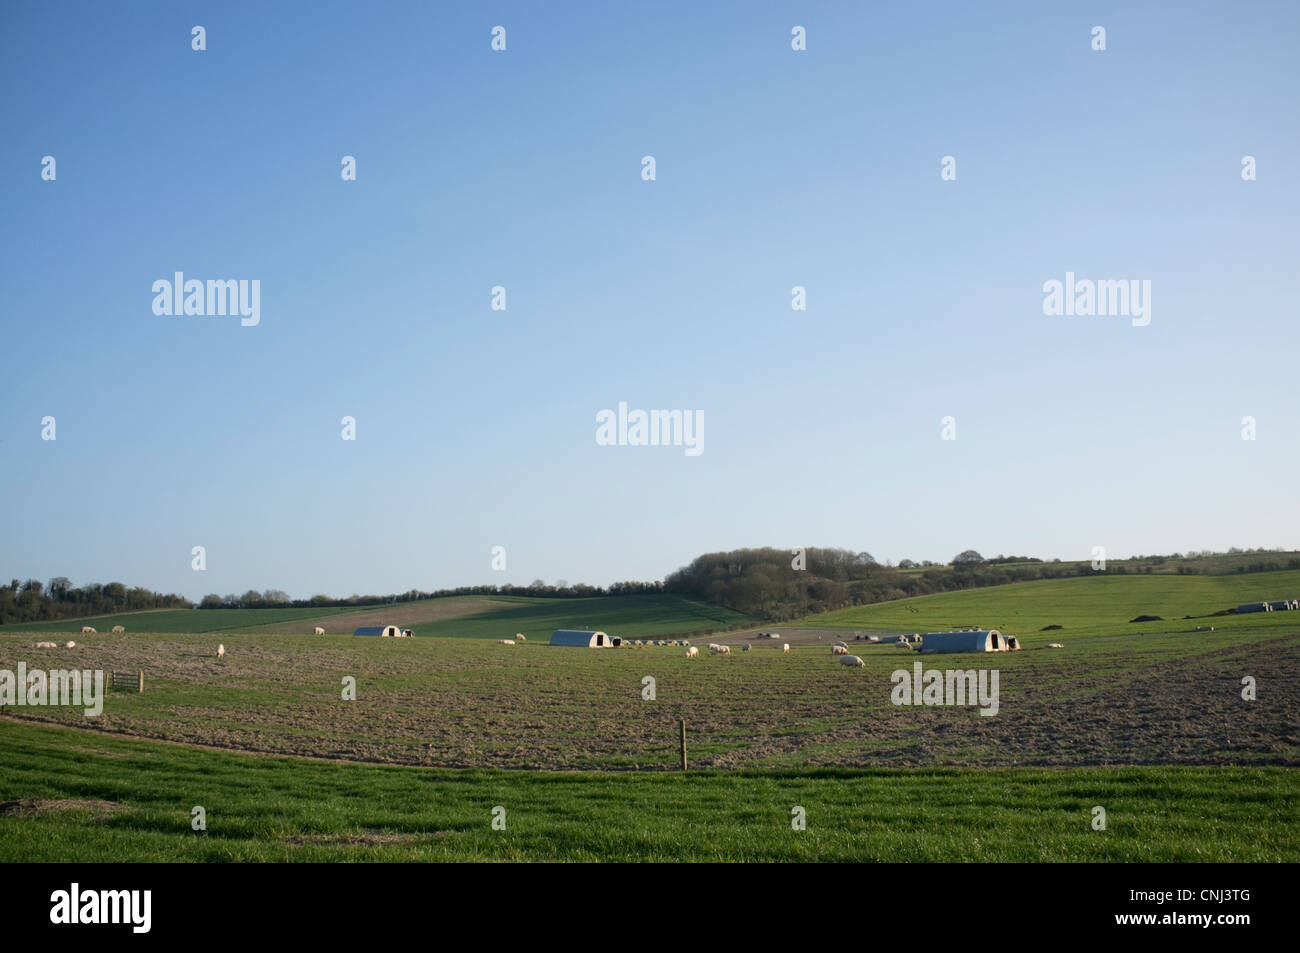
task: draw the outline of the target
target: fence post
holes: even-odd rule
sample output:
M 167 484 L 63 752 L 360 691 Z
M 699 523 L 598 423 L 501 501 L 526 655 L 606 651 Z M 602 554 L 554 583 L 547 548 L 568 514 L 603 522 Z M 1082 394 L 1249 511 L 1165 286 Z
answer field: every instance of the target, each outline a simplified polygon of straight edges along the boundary
M 143 693 L 144 689 L 144 675 L 142 669 L 138 674 L 138 693 Z
M 685 719 L 680 719 L 680 740 L 682 769 L 685 773 L 687 769 L 686 724 Z

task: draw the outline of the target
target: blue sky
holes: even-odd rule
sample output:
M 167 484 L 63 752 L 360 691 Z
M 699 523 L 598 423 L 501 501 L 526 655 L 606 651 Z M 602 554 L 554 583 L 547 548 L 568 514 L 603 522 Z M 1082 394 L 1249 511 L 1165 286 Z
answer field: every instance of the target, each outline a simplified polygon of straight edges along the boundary
M 887 559 L 948 559 L 962 549 L 1076 558 L 1260 545 L 1300 547 L 1300 341 L 1296 305 L 1300 8 L 1293 4 L 803 4 L 7 4 L 0 16 L 0 283 L 6 354 L 0 388 L 0 576 L 124 582 L 193 596 L 277 587 L 301 597 L 510 582 L 657 579 L 703 552 L 755 545 L 847 547 Z M 151 283 L 177 271 L 198 279 L 260 279 L 262 320 L 153 314 Z M 1151 318 L 1044 316 L 1042 284 L 1070 271 L 1083 278 L 1151 280 Z M 596 413 L 618 406 L 702 411 L 705 450 L 596 445 Z M 357 157 L 357 181 L 341 181 L 341 156 Z M 208 571 L 191 571 L 192 546 L 206 546 Z M 1242 156 L 1256 157 L 1258 181 L 1241 181 Z M 807 51 L 790 50 L 792 26 L 807 28 Z M 792 286 L 807 287 L 808 310 L 791 310 Z M 942 156 L 956 156 L 957 180 L 940 180 Z M 490 310 L 492 286 L 507 288 L 507 310 Z M 506 547 L 507 571 L 491 571 L 490 549 Z M 1107 50 L 1090 49 L 1092 26 L 1107 28 Z M 193 25 L 206 27 L 207 50 L 190 50 Z M 489 49 L 496 24 L 507 28 L 507 51 Z M 340 439 L 342 417 L 357 419 L 357 440 Z M 657 180 L 642 181 L 643 155 L 656 157 Z M 44 416 L 57 418 L 57 440 L 40 439 Z M 942 417 L 956 418 L 957 440 L 941 440 Z M 57 180 L 41 180 L 44 155 L 56 157 Z M 1257 439 L 1240 439 L 1246 415 L 1257 419 Z

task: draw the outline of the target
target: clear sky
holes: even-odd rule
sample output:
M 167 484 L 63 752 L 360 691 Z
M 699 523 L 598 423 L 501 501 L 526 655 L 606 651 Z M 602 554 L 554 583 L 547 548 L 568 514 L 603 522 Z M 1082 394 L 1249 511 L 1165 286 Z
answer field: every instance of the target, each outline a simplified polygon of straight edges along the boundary
M 278 587 L 298 597 L 509 583 L 658 579 L 700 553 L 746 546 L 841 546 L 887 559 L 948 559 L 963 549 L 1069 558 L 1257 545 L 1300 547 L 1300 344 L 1296 287 L 1300 194 L 1300 5 L 1293 3 L 807 3 L 384 4 L 6 3 L 0 13 L 0 304 L 5 355 L 0 386 L 0 576 L 123 582 L 192 596 Z M 220 316 L 155 316 L 152 284 L 181 270 L 187 278 L 260 280 L 260 325 Z M 703 412 L 704 449 L 596 445 L 596 413 L 619 405 Z M 1044 315 L 1044 282 L 1078 278 L 1150 280 L 1150 319 Z M 193 546 L 206 546 L 207 571 L 191 570 Z M 342 181 L 342 156 L 356 156 L 356 181 Z M 206 51 L 191 50 L 192 26 L 206 27 Z M 791 309 L 793 286 L 807 288 L 807 311 Z M 1256 157 L 1257 181 L 1242 181 L 1244 155 Z M 506 27 L 506 51 L 491 50 L 493 26 Z M 791 50 L 793 26 L 806 28 L 807 50 Z M 940 178 L 943 156 L 956 157 L 956 180 Z M 506 311 L 491 310 L 496 285 L 507 288 Z M 341 439 L 343 416 L 356 418 L 356 440 Z M 1106 51 L 1091 49 L 1095 25 L 1106 27 Z M 43 417 L 56 418 L 56 440 L 42 440 Z M 956 418 L 956 440 L 942 440 L 943 417 Z M 1256 440 L 1242 440 L 1244 416 L 1256 418 Z M 508 569 L 490 568 L 498 544 Z

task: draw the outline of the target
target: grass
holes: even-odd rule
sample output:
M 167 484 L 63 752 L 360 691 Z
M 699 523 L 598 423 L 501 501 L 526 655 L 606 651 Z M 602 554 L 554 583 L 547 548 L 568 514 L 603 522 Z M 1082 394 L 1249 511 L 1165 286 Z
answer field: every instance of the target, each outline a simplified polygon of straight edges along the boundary
M 1128 634 L 1182 630 L 1210 624 L 1218 629 L 1268 627 L 1288 622 L 1300 627 L 1300 613 L 1274 613 L 1200 618 L 1245 602 L 1300 597 L 1300 571 L 1292 570 L 1266 573 L 1211 576 L 1183 575 L 1108 575 L 1030 582 L 925 596 L 840 610 L 802 620 L 798 625 L 888 631 L 923 632 L 970 626 L 997 628 L 1030 644 L 1063 640 L 1071 635 Z M 1130 623 L 1138 615 L 1160 615 L 1164 622 Z M 1039 632 L 1047 625 L 1062 625 L 1062 630 Z
M 740 627 L 755 622 L 749 617 L 728 609 L 672 595 L 655 594 L 606 597 L 555 599 L 528 597 L 495 597 L 496 602 L 509 603 L 466 618 L 439 620 L 415 627 L 415 634 L 451 637 L 490 638 L 510 637 L 521 631 L 529 640 L 544 641 L 558 628 L 592 629 L 627 638 L 644 638 Z
M 1 631 L 78 633 L 85 624 L 104 632 L 120 624 L 130 633 L 261 634 L 310 633 L 317 624 L 334 633 L 349 633 L 358 626 L 390 622 L 412 630 L 416 636 L 503 638 L 522 632 L 530 639 L 547 638 L 557 628 L 592 628 L 632 638 L 662 636 L 743 626 L 755 620 L 731 610 L 669 594 L 652 594 L 579 598 L 551 598 L 508 596 L 458 596 L 381 606 L 285 609 L 162 610 L 6 626 Z
M 324 617 L 331 618 L 357 611 L 352 608 L 326 609 L 318 608 L 195 610 L 185 609 L 167 609 L 58 620 L 49 622 L 10 624 L 0 629 L 0 633 L 11 631 L 78 633 L 83 626 L 89 625 L 105 633 L 115 625 L 122 625 L 130 632 L 153 633 L 181 632 L 198 634 L 239 631 L 255 627 L 270 626 L 302 631 L 304 621 Z M 305 625 L 306 631 L 311 631 L 310 625 Z
M 620 774 L 442 770 L 331 763 L 208 751 L 8 722 L 0 728 L 0 800 L 45 799 L 50 810 L 0 805 L 0 861 L 413 861 L 452 860 L 607 861 L 1297 861 L 1300 843 L 1292 806 L 1300 795 L 1300 776 L 1293 770 L 1260 768 L 818 770 Z M 207 831 L 191 830 L 191 810 L 198 804 L 206 811 Z M 806 811 L 806 831 L 793 831 L 790 812 L 798 805 Z M 1092 829 L 1093 807 L 1106 808 L 1107 830 Z M 492 830 L 493 807 L 506 810 L 506 830 Z

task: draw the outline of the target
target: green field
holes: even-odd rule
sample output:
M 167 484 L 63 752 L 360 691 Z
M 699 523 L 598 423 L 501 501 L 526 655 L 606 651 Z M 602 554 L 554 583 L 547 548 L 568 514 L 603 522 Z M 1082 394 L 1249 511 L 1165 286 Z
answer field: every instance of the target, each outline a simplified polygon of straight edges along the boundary
M 1300 855 L 1293 805 L 1300 794 L 1297 772 L 1283 769 L 1187 768 L 721 772 L 623 775 L 397 768 L 218 753 L 42 727 L 6 724 L 0 738 L 0 861 L 345 861 L 349 860 L 1064 861 L 1295 861 Z M 207 831 L 193 831 L 190 812 L 197 805 L 205 809 Z M 805 810 L 806 830 L 794 831 L 791 811 L 797 805 Z M 1105 808 L 1107 830 L 1092 829 L 1093 807 Z M 505 831 L 490 827 L 495 807 L 505 808 Z
M 508 596 L 458 596 L 379 606 L 327 608 L 269 609 L 161 610 L 0 627 L 0 631 L 79 633 L 86 624 L 104 632 L 119 624 L 132 633 L 187 633 L 264 634 L 309 633 L 318 624 L 333 634 L 350 634 L 357 626 L 389 623 L 412 629 L 416 636 L 503 638 L 522 631 L 529 639 L 546 638 L 557 628 L 592 628 L 632 638 L 653 637 L 732 628 L 756 621 L 731 610 L 668 594 L 574 598 L 551 598 Z
M 528 597 L 487 597 L 500 604 L 485 612 L 461 618 L 445 618 L 417 624 L 414 629 L 416 635 L 452 637 L 503 638 L 521 631 L 530 640 L 546 640 L 558 628 L 592 629 L 627 638 L 665 637 L 684 633 L 718 631 L 752 624 L 755 620 L 732 610 L 671 595 L 633 595 L 627 596 L 560 599 Z
M 1269 599 L 1300 598 L 1300 570 L 1267 573 L 1209 576 L 1185 575 L 1109 575 L 1031 582 L 913 598 L 835 611 L 805 620 L 800 625 L 897 632 L 941 631 L 959 627 L 997 628 L 1030 644 L 1064 640 L 1070 636 L 1171 631 L 1206 625 L 1224 628 L 1291 626 L 1300 630 L 1300 613 L 1266 613 L 1208 618 L 1209 614 L 1245 603 Z M 1161 616 L 1165 622 L 1130 623 L 1139 615 Z M 1040 634 L 1041 628 L 1057 624 L 1064 628 Z
M 303 631 L 303 621 L 344 615 L 356 609 L 305 608 L 301 609 L 243 609 L 215 610 L 167 609 L 89 617 L 82 617 L 36 623 L 11 624 L 0 628 L 0 634 L 10 631 L 21 631 L 75 634 L 88 625 L 106 633 L 115 625 L 123 625 L 130 632 L 160 633 L 167 632 L 206 633 L 243 631 L 252 628 L 271 627 L 286 630 Z

